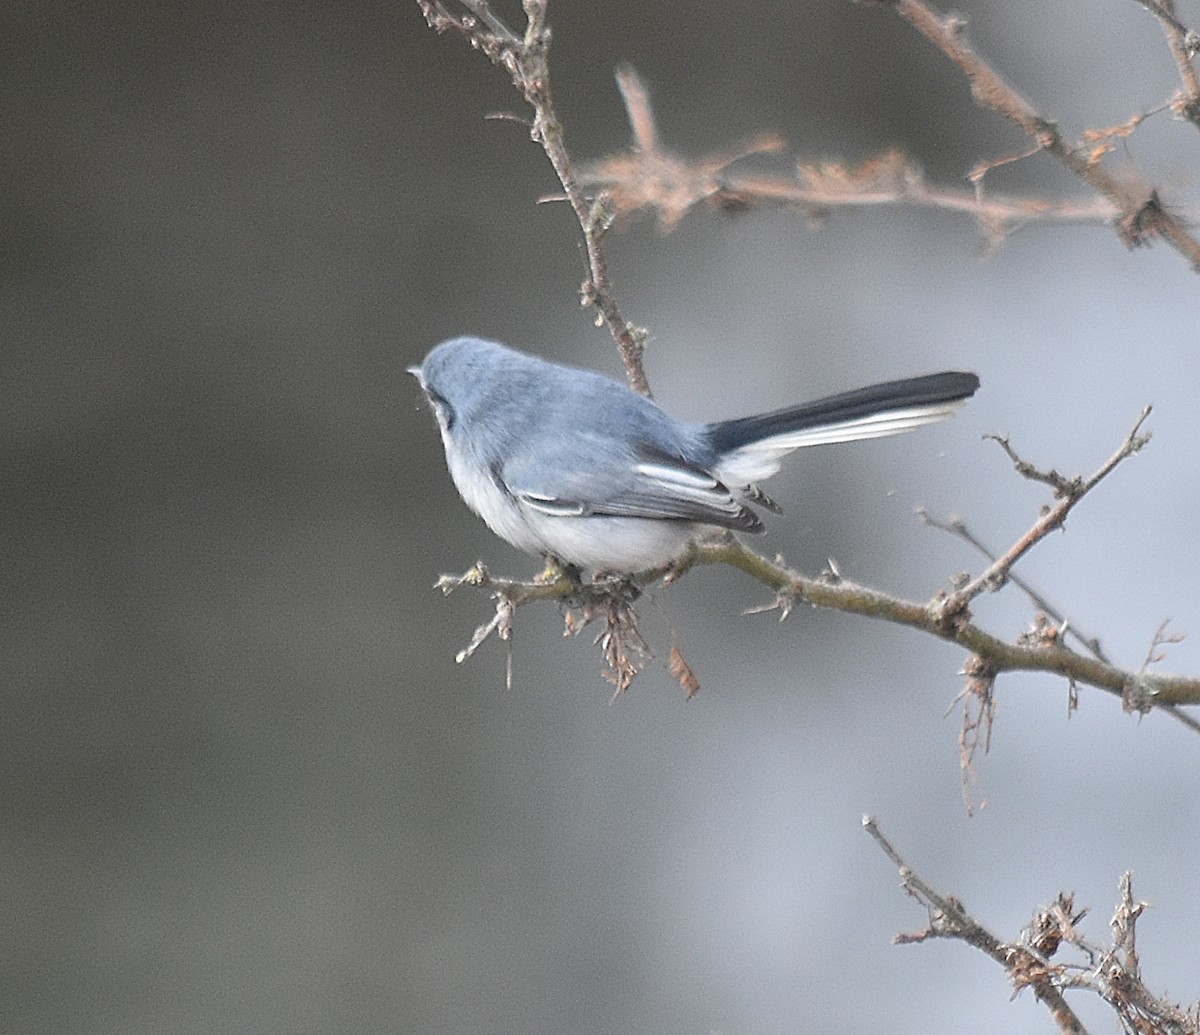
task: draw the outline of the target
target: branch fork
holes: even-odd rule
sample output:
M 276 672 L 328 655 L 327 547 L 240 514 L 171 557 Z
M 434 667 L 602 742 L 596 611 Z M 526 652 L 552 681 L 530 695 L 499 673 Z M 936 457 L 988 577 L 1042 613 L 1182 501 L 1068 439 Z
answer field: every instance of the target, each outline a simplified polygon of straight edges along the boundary
M 1086 991 L 1100 997 L 1114 1009 L 1124 1031 L 1132 1035 L 1154 1032 L 1163 1035 L 1200 1035 L 1200 1001 L 1187 1009 L 1150 992 L 1143 979 L 1136 949 L 1136 925 L 1147 905 L 1133 898 L 1131 873 L 1125 872 L 1119 883 L 1120 898 L 1111 924 L 1112 942 L 1105 947 L 1086 938 L 1077 928 L 1089 911 L 1075 908 L 1073 896 L 1060 892 L 1052 904 L 1038 911 L 1016 940 L 1005 943 L 974 918 L 959 899 L 936 890 L 905 861 L 871 816 L 863 817 L 863 827 L 898 870 L 903 889 L 928 909 L 929 922 L 923 931 L 894 935 L 893 944 L 916 944 L 935 938 L 958 939 L 978 949 L 1003 966 L 1016 995 L 1028 987 L 1047 1008 L 1062 1035 L 1086 1035 L 1087 1030 L 1063 994 L 1068 991 Z M 1053 962 L 1063 945 L 1076 951 L 1080 962 Z

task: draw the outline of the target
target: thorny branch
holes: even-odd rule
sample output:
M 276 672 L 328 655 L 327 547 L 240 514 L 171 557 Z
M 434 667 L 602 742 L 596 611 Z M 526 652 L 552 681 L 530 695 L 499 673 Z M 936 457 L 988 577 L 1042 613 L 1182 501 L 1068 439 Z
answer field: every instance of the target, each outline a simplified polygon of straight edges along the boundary
M 1051 643 L 1070 637 L 1100 662 L 1111 663 L 1098 637 L 1085 633 L 1044 595 L 1010 569 L 1007 575 L 1007 581 L 1022 591 L 1037 610 L 1032 627 L 1024 637 L 1031 642 Z M 992 563 L 998 561 L 998 555 L 985 546 L 961 519 L 952 516 L 944 520 L 935 519 L 924 508 L 918 507 L 917 513 L 920 520 L 927 525 L 960 538 Z M 1182 636 L 1178 634 L 1165 635 L 1165 622 L 1156 633 L 1140 672 L 1164 659 L 1160 646 L 1181 642 Z M 1177 705 L 1160 703 L 1158 707 L 1195 732 L 1200 734 L 1200 723 Z M 1074 711 L 1078 705 L 1077 689 L 1072 682 L 1069 686 L 1068 711 Z M 964 706 L 964 730 L 971 724 Z M 969 764 L 971 758 L 965 758 L 965 764 Z
M 959 67 L 970 81 L 976 101 L 1016 123 L 1032 139 L 1032 148 L 1018 155 L 979 163 L 969 175 L 973 191 L 927 184 L 918 166 L 897 151 L 885 152 L 856 165 L 796 161 L 794 177 L 729 171 L 739 158 L 783 150 L 782 140 L 771 134 L 761 135 L 736 148 L 689 162 L 661 147 L 647 90 L 630 67 L 618 70 L 618 80 L 634 135 L 631 150 L 580 166 L 579 182 L 597 192 L 619 222 L 647 210 L 655 212 L 661 229 L 668 232 L 697 203 L 732 212 L 751 207 L 778 206 L 797 207 L 816 219 L 834 208 L 900 204 L 960 212 L 974 217 L 990 248 L 997 247 L 1014 230 L 1032 222 L 1113 223 L 1126 246 L 1146 244 L 1158 236 L 1167 240 L 1200 272 L 1200 245 L 1183 220 L 1164 206 L 1155 190 L 1135 179 L 1113 176 L 1100 163 L 1118 139 L 1127 137 L 1149 116 L 1168 109 L 1200 126 L 1200 90 L 1191 61 L 1200 37 L 1183 29 L 1156 0 L 1137 0 L 1161 18 L 1179 62 L 1185 92 L 1120 125 L 1084 131 L 1077 143 L 1069 140 L 969 46 L 960 16 L 941 18 L 921 0 L 856 0 L 862 3 L 893 7 Z M 984 193 L 983 180 L 992 168 L 1045 151 L 1090 186 L 1097 196 L 1089 201 L 1065 202 Z
M 456 31 L 507 73 L 535 112 L 531 133 L 547 154 L 582 230 L 589 271 L 580 291 L 583 304 L 595 307 L 617 343 L 630 387 L 650 395 L 642 360 L 647 332 L 623 317 L 613 290 L 602 239 L 610 224 L 648 208 L 656 210 L 661 228 L 668 230 L 700 201 L 727 211 L 768 204 L 800 208 L 816 218 L 836 207 L 906 204 L 962 212 L 973 217 L 993 249 L 1013 230 L 1034 221 L 1116 223 L 1121 238 L 1132 247 L 1162 235 L 1200 271 L 1200 244 L 1148 186 L 1111 177 L 1099 163 L 1116 137 L 1127 136 L 1147 115 L 1136 116 L 1123 126 L 1085 132 L 1079 144 L 1071 144 L 968 45 L 957 17 L 941 19 L 920 0 L 859 0 L 891 5 L 965 72 L 978 102 L 1016 122 L 1035 143 L 1030 155 L 1044 149 L 1090 185 L 1099 197 L 1083 202 L 1053 202 L 1038 198 L 985 194 L 982 181 L 989 170 L 1012 159 L 980 163 L 970 175 L 973 191 L 927 184 L 919 168 L 898 152 L 887 152 L 856 165 L 797 162 L 794 177 L 729 172 L 730 166 L 746 156 L 780 151 L 784 143 L 774 134 L 761 134 L 737 148 L 689 163 L 662 149 L 646 89 L 630 67 L 619 69 L 618 79 L 635 137 L 630 151 L 576 169 L 565 146 L 565 133 L 551 100 L 548 57 L 551 35 L 546 22 L 547 0 L 522 0 L 528 23 L 522 36 L 512 31 L 483 0 L 456 0 L 466 13 L 450 13 L 455 0 L 417 0 L 428 23 L 436 32 Z M 1186 29 L 1173 14 L 1173 0 L 1136 0 L 1161 20 L 1179 64 L 1184 92 L 1165 106 L 1200 126 L 1200 88 L 1191 60 L 1200 45 L 1200 36 Z
M 1016 471 L 1024 477 L 1050 485 L 1059 502 L 1045 512 L 1031 528 L 1005 553 L 974 579 L 952 593 L 946 599 L 944 605 L 948 615 L 961 613 L 973 599 L 986 590 L 992 590 L 1002 586 L 1013 566 L 1038 542 L 1051 532 L 1064 526 L 1067 515 L 1082 498 L 1086 495 L 1122 461 L 1138 452 L 1149 440 L 1149 434 L 1139 434 L 1139 430 L 1152 410 L 1146 406 L 1117 451 L 1089 478 L 1065 478 L 1054 470 L 1042 471 L 1018 456 L 1003 436 L 989 436 L 998 442 L 1013 462 Z
M 1066 518 L 1066 509 L 1049 522 L 1044 514 L 986 571 L 957 590 L 938 594 L 925 603 L 902 599 L 849 581 L 833 571 L 811 578 L 787 566 L 781 559 L 767 559 L 731 535 L 720 535 L 694 546 L 690 554 L 671 568 L 655 569 L 615 583 L 626 607 L 634 599 L 629 587 L 641 590 L 661 580 L 668 587 L 698 564 L 727 564 L 744 572 L 775 593 L 775 605 L 785 618 L 797 602 L 905 625 L 960 646 L 969 653 L 964 672 L 968 680 L 967 689 L 983 709 L 975 730 L 986 742 L 988 699 L 984 693 L 996 676 L 1006 672 L 1037 671 L 1060 675 L 1072 684 L 1086 684 L 1119 696 L 1127 710 L 1147 711 L 1156 707 L 1200 704 L 1200 678 L 1123 668 L 1098 655 L 1074 651 L 1053 628 L 1037 622 L 1033 631 L 1010 643 L 973 623 L 968 604 L 981 592 L 999 590 L 1013 565 Z M 478 566 L 463 576 L 443 576 L 438 584 L 445 592 L 467 583 L 491 592 L 501 607 L 515 608 L 535 600 L 579 601 L 581 593 L 591 595 L 593 611 L 613 589 L 613 582 L 582 583 L 565 573 L 553 580 L 528 582 L 494 578 Z M 1071 492 L 1059 502 L 1076 506 L 1112 470 L 1146 443 L 1140 432 L 1143 413 L 1116 452 L 1092 476 L 1071 478 L 1055 475 Z M 1043 482 L 1051 475 L 1029 465 Z
M 1038 999 L 1046 1004 L 1061 1032 L 1085 1035 L 1086 1029 L 1064 998 L 1061 988 L 1053 979 L 1052 969 L 1045 965 L 1045 957 L 1034 950 L 1004 943 L 973 918 L 960 901 L 937 891 L 912 870 L 884 835 L 873 817 L 863 818 L 863 826 L 900 872 L 901 882 L 906 892 L 927 908 L 930 922 L 924 931 L 893 936 L 894 944 L 914 944 L 934 938 L 947 938 L 961 940 L 985 953 L 1006 969 L 1017 991 L 1024 987 L 1031 987 Z
M 1029 599 L 1033 605 L 1057 626 L 1055 635 L 1071 637 L 1095 657 L 1106 662 L 1110 660 L 1104 652 L 1099 638 L 1085 633 L 1071 621 L 1043 595 L 1027 582 L 1010 570 L 1006 580 L 1021 590 Z M 971 546 L 991 563 L 997 562 L 999 557 L 974 534 L 961 518 L 951 516 L 945 519 L 936 519 L 923 507 L 918 507 L 915 512 L 922 523 L 955 536 Z
M 511 645 L 513 618 L 516 607 L 537 600 L 558 600 L 564 607 L 564 636 L 574 636 L 599 619 L 605 624 L 594 642 L 600 645 L 606 665 L 606 677 L 615 687 L 615 696 L 627 689 L 652 654 L 649 645 L 641 633 L 632 603 L 640 594 L 640 590 L 631 580 L 610 578 L 585 583 L 572 571 L 555 568 L 548 569 L 546 575 L 530 582 L 494 577 L 480 561 L 461 576 L 442 575 L 434 586 L 447 595 L 462 586 L 469 585 L 489 591 L 497 605 L 493 618 L 477 627 L 468 646 L 455 655 L 458 663 L 465 661 L 493 634 L 508 644 L 506 686 L 512 687 L 512 662 Z M 671 669 L 690 699 L 698 690 L 699 685 L 676 645 L 672 646 Z
M 1146 244 L 1158 236 L 1166 240 L 1188 260 L 1194 271 L 1200 272 L 1200 241 L 1193 237 L 1182 220 L 1165 208 L 1155 190 L 1136 180 L 1118 179 L 1103 168 L 1093 142 L 1072 143 L 1062 135 L 1056 124 L 1041 114 L 970 46 L 965 37 L 963 20 L 958 16 L 939 17 L 923 0 L 856 0 L 861 3 L 890 7 L 944 53 L 968 77 L 975 102 L 1013 121 L 1039 149 L 1052 156 L 1117 209 L 1116 232 L 1129 247 Z
M 1185 221 L 1163 206 L 1156 191 L 1142 183 L 1108 173 L 1100 163 L 1118 139 L 1127 137 L 1147 118 L 1168 108 L 1200 126 L 1200 89 L 1190 60 L 1200 40 L 1153 0 L 1137 0 L 1160 17 L 1178 57 L 1185 92 L 1120 125 L 1083 131 L 1078 142 L 1069 141 L 967 44 L 959 16 L 941 19 L 920 0 L 857 0 L 891 6 L 943 51 L 969 78 L 976 101 L 1017 123 L 1033 141 L 1032 148 L 1018 155 L 978 163 L 968 177 L 974 189 L 956 189 L 929 184 L 916 164 L 898 151 L 884 152 L 857 164 L 797 161 L 792 176 L 730 170 L 741 158 L 783 151 L 783 141 L 775 134 L 761 134 L 732 149 L 690 162 L 662 148 L 648 92 L 634 70 L 624 65 L 616 74 L 634 136 L 630 150 L 578 166 L 577 182 L 599 196 L 598 204 L 618 223 L 645 211 L 654 211 L 663 232 L 672 230 L 690 209 L 701 203 L 725 211 L 771 206 L 797 207 L 816 219 L 836 208 L 902 204 L 958 212 L 972 216 L 992 249 L 1016 229 L 1034 222 L 1112 223 L 1127 246 L 1146 244 L 1159 235 L 1167 240 L 1200 272 L 1200 243 L 1191 234 Z M 1041 198 L 985 193 L 983 183 L 989 170 L 1046 151 L 1089 185 L 1097 196 L 1087 201 L 1051 201 Z
M 616 76 L 634 136 L 630 150 L 579 166 L 579 181 L 602 196 L 617 222 L 625 222 L 648 210 L 655 213 L 661 231 L 670 232 L 692 207 L 702 203 L 727 212 L 756 207 L 798 207 L 815 221 L 834 209 L 899 204 L 962 213 L 973 217 L 991 247 L 997 247 L 1013 230 L 1032 222 L 1106 223 L 1117 217 L 1118 209 L 1104 198 L 1078 202 L 1052 202 L 1039 198 L 983 193 L 981 171 L 974 174 L 975 190 L 940 187 L 927 183 L 920 169 L 900 152 L 890 150 L 852 166 L 829 161 L 818 163 L 796 161 L 794 176 L 729 171 L 740 158 L 782 151 L 784 141 L 772 134 L 761 134 L 733 148 L 691 162 L 661 147 L 648 91 L 632 67 L 622 66 Z
M 1187 1009 L 1152 994 L 1143 982 L 1136 947 L 1136 925 L 1147 904 L 1133 899 L 1131 876 L 1127 871 L 1120 880 L 1120 899 L 1111 923 L 1112 943 L 1104 947 L 1089 940 L 1076 928 L 1088 910 L 1076 910 L 1072 896 L 1060 893 L 1052 904 L 1038 911 L 1014 942 L 1002 942 L 971 915 L 960 900 L 937 891 L 911 868 L 871 817 L 864 817 L 863 826 L 899 871 L 903 889 L 928 909 L 929 923 L 923 931 L 893 936 L 895 944 L 914 944 L 934 938 L 958 939 L 981 950 L 1004 968 L 1016 994 L 1028 987 L 1047 1006 L 1061 1033 L 1085 1035 L 1087 1029 L 1065 999 L 1065 991 L 1087 991 L 1100 997 L 1113 1008 L 1127 1035 L 1200 1035 L 1200 1002 Z M 1063 945 L 1074 950 L 1078 960 L 1054 961 Z
M 1200 33 L 1190 30 L 1178 20 L 1174 11 L 1174 0 L 1135 0 L 1143 7 L 1152 13 L 1160 22 L 1177 65 L 1183 86 L 1183 93 L 1172 100 L 1171 107 L 1200 131 L 1200 81 L 1191 60 L 1200 52 Z
M 552 103 L 548 59 L 551 35 L 546 19 L 547 0 L 522 0 L 528 24 L 522 37 L 514 33 L 493 13 L 486 0 L 458 0 L 468 13 L 453 15 L 441 0 L 417 0 L 429 26 L 440 34 L 448 30 L 460 33 L 495 64 L 506 71 L 534 112 L 531 134 L 548 156 L 581 228 L 587 257 L 588 275 L 581 288 L 581 303 L 597 310 L 616 342 L 630 387 L 644 395 L 651 395 L 642 360 L 647 331 L 628 322 L 620 311 L 611 283 L 602 239 L 610 217 L 586 195 L 579 182 L 565 144 L 565 132 Z

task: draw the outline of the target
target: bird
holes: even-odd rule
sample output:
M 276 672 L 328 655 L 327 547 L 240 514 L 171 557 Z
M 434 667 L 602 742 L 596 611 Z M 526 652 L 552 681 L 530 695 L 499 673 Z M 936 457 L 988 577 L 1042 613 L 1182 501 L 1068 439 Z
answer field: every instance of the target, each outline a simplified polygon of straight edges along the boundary
M 757 510 L 780 510 L 756 484 L 777 472 L 785 456 L 800 448 L 894 435 L 949 418 L 980 386 L 974 372 L 949 371 L 885 382 L 756 415 L 707 423 L 678 421 L 650 399 L 599 373 L 549 361 L 479 337 L 459 336 L 439 343 L 409 372 L 415 376 L 437 419 L 450 475 L 463 501 L 503 540 L 550 563 L 605 575 L 628 576 L 678 564 L 694 545 L 715 530 L 758 534 L 766 530 Z

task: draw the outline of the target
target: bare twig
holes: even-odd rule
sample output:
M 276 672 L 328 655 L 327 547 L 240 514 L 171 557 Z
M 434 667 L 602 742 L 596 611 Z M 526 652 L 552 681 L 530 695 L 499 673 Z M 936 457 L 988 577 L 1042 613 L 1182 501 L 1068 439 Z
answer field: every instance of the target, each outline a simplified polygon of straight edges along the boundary
M 1099 953 L 1096 947 L 1088 946 L 1089 953 L 1099 955 L 1094 980 L 1096 990 L 1115 1010 L 1124 1030 L 1132 1035 L 1153 1031 L 1157 1035 L 1200 1035 L 1200 1002 L 1185 1010 L 1167 1000 L 1149 993 L 1141 977 L 1140 961 L 1136 949 L 1136 924 L 1148 904 L 1133 899 L 1131 875 L 1127 870 L 1119 884 L 1121 897 L 1111 922 L 1113 940 L 1111 948 Z
M 535 112 L 531 135 L 544 148 L 581 228 L 587 257 L 588 275 L 581 288 L 582 304 L 596 308 L 616 342 L 630 387 L 646 396 L 651 394 L 642 361 L 647 332 L 627 321 L 619 309 L 609 276 L 606 256 L 601 240 L 608 221 L 604 212 L 593 205 L 580 185 L 565 144 L 565 133 L 551 99 L 548 57 L 551 35 L 545 19 L 548 0 L 522 0 L 527 22 L 523 36 L 516 35 L 493 13 L 486 0 L 458 0 L 468 13 L 454 16 L 440 0 L 417 0 L 428 23 L 436 32 L 457 31 L 507 73 Z
M 961 940 L 977 948 L 1004 967 L 1016 989 L 1030 986 L 1039 1000 L 1045 1003 L 1061 1032 L 1073 1035 L 1085 1035 L 1086 1029 L 1064 998 L 1056 979 L 1061 968 L 1047 964 L 1044 956 L 1028 947 L 1004 943 L 973 918 L 960 901 L 937 891 L 913 870 L 883 834 L 874 818 L 868 816 L 863 819 L 864 828 L 898 869 L 904 890 L 928 909 L 929 921 L 925 931 L 896 935 L 893 940 L 895 944 L 914 944 L 933 938 L 945 938 Z
M 781 562 L 760 556 L 732 537 L 724 542 L 696 547 L 684 567 L 704 563 L 726 563 L 738 568 L 775 592 L 780 599 L 789 603 L 802 601 L 814 607 L 834 609 L 912 627 L 958 645 L 985 659 L 998 673 L 1013 671 L 1043 671 L 1122 695 L 1129 684 L 1139 679 L 1148 687 L 1156 704 L 1200 704 L 1200 677 L 1169 676 L 1163 673 L 1136 673 L 1073 651 L 1060 643 L 1011 643 L 994 636 L 960 615 L 956 621 L 946 622 L 941 596 L 928 603 L 909 602 L 842 579 L 835 582 L 805 577 Z
M 1162 27 L 1177 65 L 1183 87 L 1183 93 L 1170 105 L 1178 114 L 1200 129 L 1200 80 L 1191 61 L 1200 50 L 1200 33 L 1188 29 L 1175 15 L 1174 0 L 1135 0 L 1154 15 Z
M 966 73 L 979 102 L 1016 122 L 1034 141 L 1033 149 L 1016 156 L 980 163 L 971 173 L 972 191 L 928 185 L 918 167 L 898 152 L 887 152 L 857 164 L 796 162 L 794 177 L 730 171 L 729 167 L 740 158 L 781 150 L 782 142 L 772 134 L 762 135 L 733 150 L 689 162 L 662 149 L 646 86 L 628 66 L 617 72 L 634 138 L 631 150 L 579 167 L 580 182 L 600 192 L 619 221 L 653 209 L 664 232 L 672 229 L 689 209 L 702 202 L 725 211 L 774 205 L 800 208 L 816 218 L 834 208 L 905 204 L 971 214 L 993 248 L 1014 230 L 1031 222 L 1113 223 L 1129 247 L 1163 236 L 1200 271 L 1200 242 L 1193 238 L 1184 221 L 1164 207 L 1155 190 L 1132 179 L 1112 176 L 1099 163 L 1117 139 L 1129 136 L 1144 119 L 1169 108 L 1191 118 L 1190 96 L 1164 103 L 1117 126 L 1084 131 L 1078 144 L 1069 142 L 970 47 L 963 37 L 960 18 L 940 19 L 921 0 L 883 0 L 925 34 Z M 1038 198 L 984 194 L 983 177 L 995 166 L 1045 150 L 1090 185 L 1098 196 L 1087 202 L 1056 202 Z M 1189 60 L 1183 66 L 1195 78 Z
M 1164 0 L 1160 3 L 1155 0 L 1136 0 L 1134 1 L 1151 13 L 1166 27 L 1183 37 L 1187 36 L 1189 31 L 1178 19 L 1175 14 L 1173 0 Z M 1193 55 L 1200 47 L 1200 40 L 1192 48 Z
M 655 210 L 662 231 L 670 232 L 691 207 L 703 200 L 721 205 L 720 198 L 727 189 L 725 174 L 730 165 L 750 155 L 774 153 L 783 149 L 783 140 L 774 134 L 761 134 L 733 148 L 690 163 L 664 149 L 660 144 L 654 115 L 646 86 L 632 67 L 625 65 L 617 69 L 617 83 L 625 104 L 633 135 L 631 150 L 580 166 L 580 181 L 599 195 L 615 220 L 624 222 L 643 210 Z
M 564 635 L 575 635 L 600 618 L 605 623 L 595 642 L 601 646 L 606 665 L 605 675 L 615 686 L 618 695 L 629 687 L 651 652 L 639 629 L 637 617 L 631 605 L 641 591 L 629 580 L 607 578 L 587 583 L 580 581 L 575 573 L 556 568 L 547 570 L 547 577 L 528 582 L 494 577 L 480 561 L 461 576 L 441 575 L 434 586 L 446 595 L 467 584 L 488 591 L 497 605 L 494 616 L 476 629 L 469 644 L 455 655 L 457 664 L 466 661 L 492 635 L 507 643 L 507 686 L 512 686 L 512 660 L 511 643 L 514 611 L 519 606 L 537 600 L 556 600 L 564 605 Z M 681 673 L 677 675 L 689 698 L 699 690 L 699 684 L 692 675 L 690 684 Z
M 1085 633 L 1059 609 L 1023 578 L 1010 570 L 1006 580 L 1016 586 L 1028 597 L 1032 604 L 1056 623 L 1060 635 L 1071 637 L 1100 661 L 1110 661 L 1104 652 L 1099 638 Z M 923 506 L 916 509 L 919 520 L 928 526 L 956 536 L 971 546 L 991 563 L 998 561 L 998 556 L 981 541 L 960 518 L 953 516 L 943 520 L 934 518 Z
M 978 576 L 948 596 L 944 604 L 947 615 L 965 609 L 971 600 L 986 590 L 993 590 L 1002 586 L 1013 566 L 1035 545 L 1053 530 L 1062 527 L 1070 510 L 1123 460 L 1139 451 L 1149 439 L 1149 434 L 1139 434 L 1139 430 L 1152 410 L 1146 406 L 1121 445 L 1090 478 L 1075 477 L 1068 479 L 1052 469 L 1044 472 L 1017 455 L 1004 437 L 992 436 L 1012 459 L 1015 468 L 1021 476 L 1050 485 L 1060 502 L 1047 510 L 1017 542 Z
M 1050 647 L 1061 638 L 1071 637 L 1100 662 L 1111 663 L 1109 656 L 1104 652 L 1099 638 L 1085 633 L 1045 596 L 1010 569 L 1006 581 L 1016 586 L 1027 596 L 1039 612 L 1034 621 L 1034 628 L 1021 641 Z M 998 556 L 978 539 L 961 519 L 953 517 L 943 520 L 936 519 L 923 508 L 918 508 L 917 513 L 920 520 L 929 526 L 954 535 L 970 545 L 990 562 L 997 562 Z M 1200 723 L 1180 707 L 1160 702 L 1158 707 L 1194 732 L 1200 734 Z M 1149 655 L 1158 660 L 1157 649 L 1165 642 L 1178 642 L 1175 636 L 1167 637 L 1165 641 L 1160 641 L 1156 633 Z M 1077 703 L 1076 685 L 1070 682 L 1069 711 L 1073 711 Z M 1052 627 L 1042 616 L 1053 620 Z M 1143 663 L 1142 670 L 1149 666 Z M 1160 626 L 1159 634 L 1165 630 Z
M 1162 651 L 1162 647 L 1182 643 L 1185 637 L 1180 633 L 1171 633 L 1167 631 L 1170 624 L 1170 619 L 1164 619 L 1156 631 L 1153 637 L 1142 667 L 1143 671 L 1165 659 L 1165 655 Z
M 939 187 L 927 183 L 920 169 L 900 152 L 888 151 L 853 166 L 834 162 L 796 162 L 794 176 L 730 171 L 730 166 L 745 157 L 782 151 L 783 141 L 773 134 L 761 134 L 734 148 L 690 162 L 662 148 L 647 88 L 632 68 L 624 65 L 616 74 L 634 137 L 630 150 L 579 167 L 579 178 L 584 185 L 600 192 L 620 222 L 647 210 L 655 212 L 661 229 L 668 233 L 691 208 L 701 203 L 724 210 L 779 206 L 802 209 L 815 219 L 833 209 L 901 204 L 957 212 L 972 216 L 993 247 L 1014 230 L 1031 222 L 1110 223 L 1118 214 L 1118 208 L 1103 198 L 1080 202 L 1054 202 L 1038 198 L 984 194 L 979 177 L 973 190 Z
M 1161 702 L 1157 706 L 1182 724 L 1196 733 L 1200 733 L 1200 722 L 1185 712 L 1177 705 Z
M 1087 150 L 1087 161 L 1093 165 L 1101 161 L 1106 155 L 1115 150 L 1119 141 L 1129 138 L 1142 123 L 1150 117 L 1178 106 L 1174 100 L 1169 100 L 1157 106 L 1131 117 L 1123 123 L 1097 129 L 1084 129 L 1081 134 L 1081 143 Z
M 1065 999 L 1064 991 L 1086 990 L 1100 997 L 1112 1007 L 1127 1035 L 1200 1035 L 1200 1002 L 1186 1010 L 1150 992 L 1143 980 L 1136 948 L 1136 923 L 1147 905 L 1132 897 L 1131 875 L 1126 871 L 1120 882 L 1120 899 L 1111 926 L 1113 934 L 1111 946 L 1101 946 L 1090 941 L 1076 928 L 1088 910 L 1076 910 L 1072 896 L 1060 893 L 1053 904 L 1039 911 L 1015 942 L 1002 942 L 973 917 L 960 900 L 937 891 L 910 867 L 870 817 L 864 817 L 863 826 L 899 871 L 903 888 L 929 910 L 929 924 L 923 931 L 893 936 L 896 944 L 914 944 L 934 938 L 958 939 L 979 949 L 1003 966 L 1016 992 L 1029 987 L 1051 1012 L 1060 1032 L 1080 1035 L 1087 1030 Z M 1076 950 L 1081 962 L 1057 962 L 1053 959 L 1064 945 Z
M 970 46 L 965 37 L 963 20 L 957 15 L 941 18 L 922 0 L 855 0 L 890 7 L 926 37 L 961 70 L 970 82 L 975 101 L 1014 122 L 1042 150 L 1048 153 L 1118 209 L 1116 228 L 1121 239 L 1130 247 L 1151 242 L 1157 236 L 1165 239 L 1188 260 L 1194 270 L 1200 273 L 1200 241 L 1193 237 L 1184 222 L 1164 207 L 1155 190 L 1135 179 L 1117 179 L 1092 158 L 1093 145 L 1069 143 L 1053 122 L 1041 114 Z

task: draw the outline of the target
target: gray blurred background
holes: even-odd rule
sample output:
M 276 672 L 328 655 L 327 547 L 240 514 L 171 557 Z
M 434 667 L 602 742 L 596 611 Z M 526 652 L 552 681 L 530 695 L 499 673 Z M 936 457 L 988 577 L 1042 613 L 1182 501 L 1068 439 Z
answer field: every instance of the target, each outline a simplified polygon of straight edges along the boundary
M 483 117 L 521 105 L 505 78 L 457 38 L 436 38 L 407 1 L 301 7 L 250 0 L 247 4 L 5 4 L 1 18 L 3 276 L 0 308 L 3 577 L 0 1028 L 27 1033 L 695 1033 L 1052 1031 L 1049 1016 L 984 957 L 958 944 L 891 947 L 891 933 L 925 923 L 859 822 L 871 811 L 915 866 L 1006 938 L 1062 888 L 1095 909 L 1084 930 L 1103 940 L 1123 870 L 1150 903 L 1138 940 L 1152 989 L 1200 997 L 1199 740 L 1163 714 L 1139 720 L 1091 689 L 1070 719 L 1063 683 L 1037 675 L 1002 677 L 992 753 L 978 767 L 988 807 L 968 818 L 960 794 L 955 697 L 962 651 L 883 624 L 800 609 L 785 623 L 741 611 L 768 598 L 735 571 L 701 570 L 644 604 L 644 629 L 664 658 L 673 628 L 704 689 L 689 703 L 659 660 L 615 703 L 588 635 L 564 641 L 552 606 L 519 613 L 511 691 L 496 644 L 459 667 L 453 658 L 491 606 L 470 590 L 442 599 L 432 580 L 482 559 L 513 575 L 536 571 L 464 510 L 446 474 L 434 423 L 404 369 L 443 336 L 477 332 L 617 375 L 611 342 L 575 304 L 583 267 L 567 207 L 533 203 L 555 187 L 547 161 L 520 126 Z M 913 506 L 958 513 L 995 546 L 1011 543 L 1045 500 L 981 434 L 1004 431 L 1027 456 L 1070 473 L 1098 466 L 1149 401 L 1155 438 L 1020 568 L 1123 664 L 1138 666 L 1160 621 L 1199 634 L 1197 279 L 1166 246 L 1128 253 L 1105 228 L 1026 228 L 987 260 L 970 222 L 938 213 L 883 210 L 840 214 L 818 231 L 793 214 L 692 215 L 668 238 L 646 223 L 610 241 L 612 271 L 628 316 L 652 329 L 648 368 L 661 403 L 686 419 L 728 418 L 875 380 L 949 367 L 978 370 L 985 388 L 956 421 L 901 439 L 801 454 L 768 487 L 787 509 L 760 545 L 812 573 L 833 556 L 847 576 L 921 600 L 977 561 L 960 542 L 918 525 Z M 950 185 L 976 163 L 1026 146 L 912 30 L 884 11 L 844 4 L 651 3 L 553 4 L 555 94 L 576 156 L 598 158 L 628 140 L 612 69 L 627 60 L 649 81 L 667 145 L 696 156 L 769 128 L 803 157 L 860 159 L 897 145 Z M 1156 23 L 1132 0 L 966 4 L 972 41 L 1068 131 L 1120 122 L 1170 96 L 1178 78 Z M 1159 184 L 1168 203 L 1195 208 L 1200 137 L 1166 114 L 1148 122 L 1113 160 Z M 1083 190 L 1041 156 L 998 171 L 991 186 L 1075 198 Z M 1020 633 L 1031 610 L 1012 590 L 979 602 L 978 617 L 1003 636 Z M 1200 672 L 1200 638 L 1170 648 L 1167 669 Z M 1113 1021 L 1080 999 L 1098 1031 Z

